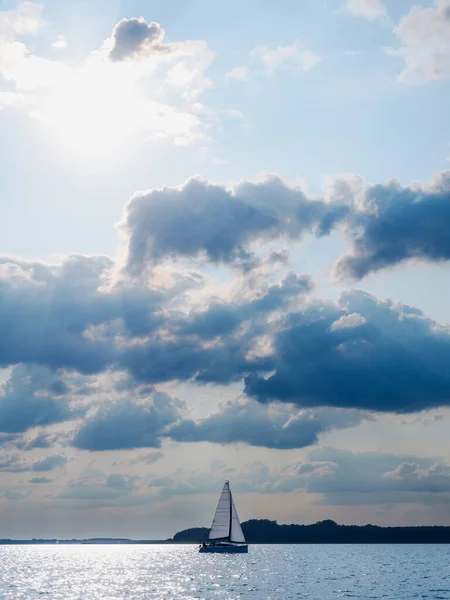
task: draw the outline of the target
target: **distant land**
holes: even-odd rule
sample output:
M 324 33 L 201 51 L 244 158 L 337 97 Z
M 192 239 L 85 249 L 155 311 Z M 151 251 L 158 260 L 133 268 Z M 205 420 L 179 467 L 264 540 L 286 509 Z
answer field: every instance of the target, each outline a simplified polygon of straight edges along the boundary
M 339 525 L 330 519 L 309 525 L 279 525 L 276 521 L 264 520 L 250 520 L 241 524 L 247 542 L 251 544 L 266 543 L 280 544 L 315 543 L 450 543 L 450 526 L 444 526 L 384 527 L 369 525 L 362 526 L 350 525 Z M 208 538 L 209 528 L 194 528 L 178 532 L 173 538 L 173 542 L 200 542 Z
M 450 526 L 383 527 L 371 525 L 360 526 L 352 525 L 339 525 L 330 519 L 309 525 L 279 525 L 276 521 L 264 520 L 250 520 L 241 524 L 247 542 L 251 544 L 294 544 L 319 543 L 336 544 L 347 543 L 363 543 L 367 544 L 380 543 L 441 543 L 450 544 Z M 207 539 L 209 532 L 209 528 L 203 527 L 185 529 L 175 534 L 173 538 L 162 540 L 133 540 L 125 538 L 97 538 L 62 540 L 54 539 L 43 539 L 21 540 L 0 539 L 0 545 L 37 544 L 173 544 L 198 543 Z

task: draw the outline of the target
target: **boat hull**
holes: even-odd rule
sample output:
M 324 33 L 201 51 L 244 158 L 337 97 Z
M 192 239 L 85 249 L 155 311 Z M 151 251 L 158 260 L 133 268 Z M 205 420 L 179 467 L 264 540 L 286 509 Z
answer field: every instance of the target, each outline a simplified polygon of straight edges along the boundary
M 200 553 L 248 553 L 248 545 L 244 544 L 240 545 L 213 545 L 209 545 L 201 546 L 199 550 Z

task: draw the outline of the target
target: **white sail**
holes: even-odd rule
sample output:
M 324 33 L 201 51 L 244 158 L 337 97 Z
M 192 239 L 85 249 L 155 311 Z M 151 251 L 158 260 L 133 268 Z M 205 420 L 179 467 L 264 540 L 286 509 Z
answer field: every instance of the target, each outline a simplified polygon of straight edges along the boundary
M 232 522 L 231 520 L 230 541 L 232 542 L 241 543 L 245 543 L 245 538 L 241 526 L 233 498 L 230 492 L 232 507 L 231 514 Z
M 209 540 L 229 539 L 230 531 L 230 500 L 231 496 L 230 493 L 229 482 L 227 481 L 224 485 L 215 513 L 209 535 Z
M 236 543 L 245 543 L 245 538 L 241 526 L 228 481 L 226 481 L 223 488 L 215 513 L 209 535 L 209 540 L 225 540 Z

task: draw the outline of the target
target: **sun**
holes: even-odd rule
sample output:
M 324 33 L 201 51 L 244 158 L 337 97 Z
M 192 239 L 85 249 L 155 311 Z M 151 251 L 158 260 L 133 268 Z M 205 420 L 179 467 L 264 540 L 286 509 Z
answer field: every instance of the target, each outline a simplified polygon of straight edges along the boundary
M 137 125 L 142 111 L 142 102 L 137 91 L 134 79 L 115 69 L 110 69 L 103 64 L 102 68 L 96 68 L 74 71 L 50 92 L 45 102 L 40 116 L 53 128 L 65 143 L 79 150 L 96 152 L 117 149 Z

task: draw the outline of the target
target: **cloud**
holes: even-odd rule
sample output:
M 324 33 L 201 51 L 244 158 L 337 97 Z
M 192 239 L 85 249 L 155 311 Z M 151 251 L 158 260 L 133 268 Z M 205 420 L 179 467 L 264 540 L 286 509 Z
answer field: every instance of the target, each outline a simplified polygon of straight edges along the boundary
M 264 69 L 267 75 L 273 75 L 278 69 L 287 68 L 303 71 L 307 71 L 311 69 L 319 63 L 321 59 L 319 55 L 307 49 L 304 49 L 301 44 L 296 43 L 286 46 L 279 46 L 275 47 L 261 46 L 255 48 L 252 52 L 252 57 L 260 62 Z
M 149 465 L 153 464 L 159 460 L 163 457 L 163 453 L 158 451 L 153 451 L 155 452 L 149 452 L 141 454 L 136 458 L 132 461 L 132 462 L 136 464 L 140 463 L 144 463 Z
M 312 291 L 313 285 L 310 277 L 291 272 L 282 279 L 280 283 L 274 284 L 267 287 L 262 294 L 252 300 L 241 301 L 237 299 L 233 302 L 211 302 L 208 306 L 207 310 L 195 312 L 192 316 L 188 317 L 181 326 L 181 332 L 185 335 L 196 335 L 206 340 L 230 334 L 246 321 L 251 321 L 254 327 L 259 319 L 264 321 L 270 313 L 287 307 L 292 300 L 296 300 Z
M 330 328 L 331 331 L 336 331 L 340 329 L 351 328 L 357 327 L 366 323 L 368 321 L 358 313 L 352 313 L 352 314 L 341 316 L 337 321 L 333 322 Z
M 301 491 L 311 495 L 315 504 L 336 506 L 343 505 L 353 506 L 371 504 L 389 504 L 445 502 L 450 491 L 450 465 L 437 458 L 378 452 L 357 452 L 327 447 L 316 447 L 308 452 L 306 460 L 275 466 L 270 466 L 259 461 L 233 466 L 219 460 L 214 461 L 205 469 L 191 469 L 181 468 L 163 477 L 152 477 L 148 484 L 161 498 L 166 499 L 176 495 L 209 494 L 217 491 L 225 479 L 231 479 L 236 493 L 285 494 Z
M 57 442 L 58 436 L 54 434 L 44 433 L 40 433 L 35 438 L 29 439 L 15 440 L 14 445 L 21 450 L 28 451 L 39 449 L 50 448 Z
M 269 466 L 259 461 L 233 466 L 217 460 L 212 462 L 206 469 L 179 469 L 163 477 L 152 477 L 148 484 L 163 500 L 177 495 L 206 494 L 217 492 L 225 479 L 231 479 L 236 493 L 285 494 L 301 491 L 311 495 L 315 504 L 336 506 L 343 505 L 353 506 L 362 505 L 446 502 L 450 488 L 450 466 L 440 459 L 378 452 L 356 452 L 326 447 L 309 450 L 307 460 L 275 466 Z
M 222 460 L 213 460 L 206 469 L 192 469 L 180 468 L 164 477 L 151 477 L 147 486 L 161 499 L 165 500 L 173 496 L 184 495 L 196 495 L 216 493 L 221 489 L 224 480 L 230 479 L 233 483 L 233 491 L 239 493 L 261 493 L 265 494 L 291 492 L 304 488 L 306 480 L 305 474 L 309 474 L 317 467 L 313 464 L 299 463 L 272 468 L 260 461 L 242 464 L 238 467 L 228 466 Z M 303 472 L 302 467 L 306 467 Z
M 10 377 L 0 389 L 0 431 L 6 433 L 20 433 L 37 426 L 44 426 L 68 420 L 74 417 L 77 413 L 71 410 L 67 398 L 63 397 L 66 390 L 63 381 L 53 374 L 47 368 L 23 365 L 19 365 L 13 369 Z
M 447 329 L 439 327 L 415 308 L 377 301 L 375 297 L 363 292 L 352 291 L 342 294 L 338 305 L 314 303 L 297 314 L 291 314 L 288 319 L 289 326 L 279 330 L 273 341 L 274 373 L 266 378 L 256 373 L 247 376 L 245 390 L 248 395 L 262 402 L 278 400 L 293 403 L 302 408 L 325 406 L 354 408 L 385 412 L 409 413 L 450 404 L 450 378 L 447 367 L 450 354 L 450 336 Z M 331 327 L 344 315 L 358 313 L 366 322 L 354 327 Z
M 187 271 L 178 275 L 175 270 L 173 281 L 164 281 L 165 287 L 142 287 L 117 284 L 111 287 L 104 286 L 111 274 L 109 260 L 87 257 L 70 257 L 57 265 L 19 261 L 8 257 L 4 262 L 2 303 L 0 318 L 4 343 L 0 345 L 0 363 L 5 366 L 19 363 L 36 364 L 52 369 L 72 369 L 84 374 L 100 373 L 111 367 L 120 370 L 127 369 L 140 380 L 152 383 L 174 379 L 188 379 L 194 376 L 216 378 L 238 378 L 245 368 L 245 348 L 241 344 L 209 351 L 200 340 L 188 335 L 173 338 L 157 334 L 163 327 L 182 329 L 183 321 L 178 318 L 170 318 L 171 310 L 162 316 L 162 307 L 176 296 L 180 302 L 190 287 L 199 285 L 199 279 Z M 295 278 L 278 291 L 276 287 L 271 292 L 273 298 L 260 299 L 261 309 L 264 302 L 276 302 L 276 294 L 289 296 L 295 291 L 297 284 Z M 93 391 L 88 385 L 80 385 L 80 394 Z M 218 370 L 222 364 L 228 372 Z M 63 408 L 64 401 L 54 406 Z M 228 365 L 232 353 L 233 362 Z
M 327 180 L 323 198 L 311 197 L 297 187 L 288 185 L 275 176 L 258 183 L 243 181 L 229 189 L 197 178 L 190 179 L 183 186 L 150 190 L 136 195 L 127 203 L 120 230 L 125 234 L 126 254 L 125 272 L 136 275 L 162 261 L 178 257 L 191 258 L 203 258 L 209 261 L 245 265 L 251 257 L 252 244 L 278 239 L 297 241 L 306 233 L 321 237 L 341 227 L 352 242 L 351 250 L 342 254 L 337 263 L 336 273 L 339 278 L 351 277 L 359 280 L 371 272 L 411 259 L 438 261 L 449 260 L 450 254 L 446 225 L 450 218 L 450 173 L 444 171 L 433 178 L 430 184 L 414 183 L 405 187 L 395 180 L 371 185 L 361 177 L 340 175 Z
M 337 428 L 353 427 L 359 423 L 367 416 L 357 411 L 340 411 L 336 409 L 310 411 L 312 410 L 301 411 L 291 406 L 277 404 L 273 405 L 264 405 L 249 401 L 233 402 L 227 403 L 216 412 L 205 418 L 197 421 L 186 419 L 169 428 L 167 435 L 175 441 L 184 442 L 196 442 L 205 441 L 222 444 L 244 443 L 249 445 L 280 449 L 302 448 L 317 443 L 319 434 Z
M 0 343 L 0 364 L 7 366 L 22 362 L 39 364 L 53 369 L 62 368 L 74 369 L 85 374 L 101 372 L 116 359 L 116 350 L 108 337 L 108 331 L 103 329 L 100 336 L 95 334 L 97 329 L 110 323 L 115 335 L 122 331 L 144 334 L 152 330 L 155 324 L 152 305 L 155 309 L 162 297 L 157 290 L 133 289 L 119 287 L 109 290 L 103 287 L 110 273 L 112 262 L 108 257 L 92 256 L 67 256 L 60 264 L 52 265 L 38 262 L 17 260 L 11 257 L 0 257 L 0 278 L 1 300 L 0 327 L 3 334 Z
M 52 480 L 46 477 L 34 477 L 29 480 L 28 479 L 28 483 L 35 484 L 44 484 L 51 483 L 52 481 Z
M 248 80 L 249 73 L 249 69 L 245 67 L 238 67 L 234 68 L 225 74 L 225 79 L 227 82 L 232 80 L 239 81 L 244 81 Z
M 144 404 L 153 392 L 151 385 L 180 381 L 225 385 L 245 379 L 245 393 L 264 404 L 276 400 L 303 408 L 332 407 L 400 413 L 414 412 L 449 404 L 450 382 L 447 366 L 450 348 L 450 332 L 412 307 L 381 300 L 358 291 L 343 293 L 338 303 L 321 301 L 313 296 L 310 278 L 288 272 L 284 254 L 272 253 L 267 259 L 256 261 L 250 270 L 241 272 L 228 292 L 220 296 L 202 290 L 196 301 L 185 292 L 191 281 L 165 288 L 142 287 L 142 281 L 130 287 L 115 284 L 101 291 L 98 284 L 106 276 L 95 260 L 72 260 L 56 268 L 36 263 L 19 268 L 9 261 L 5 290 L 22 290 L 20 300 L 9 303 L 9 313 L 3 310 L 4 328 L 9 328 L 8 344 L 2 348 L 4 364 L 41 362 L 30 381 L 26 366 L 17 371 L 18 384 L 7 384 L 8 393 L 22 393 L 20 401 L 4 398 L 3 429 L 5 433 L 19 433 L 36 426 L 82 417 L 89 402 L 101 404 L 82 425 L 75 443 L 91 450 L 98 430 L 99 447 L 127 444 L 158 446 L 162 430 L 180 419 L 177 407 L 168 408 L 168 420 L 160 423 L 152 405 Z M 82 373 L 112 369 L 121 374 L 121 392 L 106 401 L 105 381 L 97 384 L 85 378 L 77 382 L 56 374 L 44 369 L 73 369 Z M 129 423 L 129 429 L 144 420 L 159 422 L 131 441 L 112 440 L 109 423 Z M 50 286 L 52 293 L 44 303 L 35 302 L 45 291 Z M 24 412 L 21 407 L 32 401 L 38 408 Z M 128 403 L 132 393 L 140 402 Z M 124 401 L 122 410 L 113 399 Z M 20 440 L 21 448 L 33 442 Z
M 147 55 L 154 52 L 166 52 L 170 49 L 162 41 L 165 34 L 159 23 L 153 21 L 148 23 L 142 18 L 133 18 L 129 19 L 123 19 L 114 26 L 112 37 L 113 44 L 109 54 L 109 59 L 115 62 L 124 60 L 131 57 L 134 58 L 140 55 Z
M 401 479 L 406 476 L 411 475 L 417 475 L 419 470 L 419 466 L 415 463 L 407 462 L 403 462 L 391 472 L 390 472 L 385 475 L 392 476 L 397 479 Z
M 349 207 L 336 204 L 328 204 L 321 200 L 308 199 L 300 189 L 287 186 L 280 178 L 272 177 L 261 183 L 243 182 L 231 189 L 196 178 L 189 179 L 182 187 L 155 189 L 135 195 L 127 204 L 121 227 L 127 238 L 127 250 L 126 269 L 129 273 L 138 274 L 146 264 L 154 264 L 164 259 L 179 256 L 194 258 L 203 255 L 213 262 L 232 262 L 248 258 L 248 246 L 252 240 L 269 240 L 284 236 L 297 239 L 305 232 L 314 232 L 318 237 L 329 233 L 334 226 L 345 218 Z
M 384 17 L 387 13 L 386 8 L 380 0 L 347 0 L 345 7 L 347 11 L 355 15 L 371 21 Z
M 35 54 L 27 44 L 16 38 L 23 29 L 38 30 L 36 17 L 24 19 L 15 12 L 0 11 L 0 75 L 7 83 L 6 91 L 0 94 L 0 108 L 17 107 L 33 119 L 38 119 L 61 135 L 65 143 L 84 151 L 115 150 L 123 145 L 130 137 L 139 136 L 150 141 L 166 139 L 178 145 L 208 140 L 213 128 L 220 125 L 220 115 L 211 109 L 198 112 L 198 103 L 192 101 L 213 84 L 205 73 L 215 56 L 203 40 L 184 40 L 167 44 L 161 41 L 164 33 L 158 23 L 147 23 L 142 19 L 124 19 L 116 25 L 112 36 L 77 65 Z M 65 38 L 59 36 L 52 46 L 56 49 L 66 47 Z
M 107 476 L 103 474 L 96 477 L 87 476 L 83 476 L 77 479 L 70 480 L 57 496 L 55 506 L 62 507 L 66 507 L 69 503 L 73 506 L 78 506 L 81 508 L 95 508 L 107 506 L 121 506 L 134 505 L 140 502 L 135 500 L 135 495 L 138 490 L 137 481 L 137 477 L 116 473 Z
M 19 454 L 14 454 L 12 455 L 6 455 L 0 458 L 0 471 L 15 473 L 22 472 L 45 472 L 64 467 L 67 462 L 67 458 L 62 455 L 57 455 L 49 456 L 45 458 L 32 461 L 22 461 Z
M 387 49 L 389 53 L 400 57 L 404 60 L 405 66 L 399 76 L 399 82 L 413 84 L 420 84 L 450 76 L 450 0 L 435 0 L 433 7 L 413 6 L 410 11 L 400 22 L 394 31 L 400 42 L 400 47 Z
M 35 35 L 44 23 L 42 16 L 42 5 L 29 1 L 25 1 L 19 3 L 15 10 L 0 11 L 0 36 L 17 35 L 24 36 Z
M 68 47 L 68 43 L 66 37 L 63 35 L 58 35 L 56 39 L 52 44 L 52 48 L 58 50 L 66 49 Z
M 267 319 L 276 324 L 278 312 L 282 313 L 292 302 L 297 302 L 312 289 L 310 278 L 290 273 L 278 283 L 257 289 L 248 297 L 245 287 L 226 301 L 214 298 L 209 301 L 205 310 L 193 310 L 186 316 L 176 312 L 163 326 L 164 334 L 143 339 L 137 343 L 128 345 L 122 350 L 119 361 L 122 367 L 127 369 L 137 381 L 156 384 L 173 380 L 184 381 L 193 379 L 205 383 L 227 384 L 241 379 L 249 371 L 270 370 L 273 364 L 269 349 L 271 341 L 263 336 L 268 330 Z
M 175 382 L 224 385 L 245 381 L 245 393 L 263 404 L 278 400 L 304 410 L 326 407 L 399 413 L 415 412 L 449 404 L 450 380 L 447 369 L 450 346 L 449 331 L 411 307 L 381 301 L 363 292 L 344 293 L 338 302 L 323 302 L 314 296 L 310 277 L 290 272 L 286 250 L 261 253 L 260 241 L 287 239 L 295 242 L 306 233 L 323 236 L 338 226 L 354 239 L 353 253 L 342 258 L 339 264 L 354 267 L 363 256 L 364 267 L 355 271 L 360 275 L 403 259 L 391 246 L 410 247 L 407 256 L 420 256 L 419 247 L 436 258 L 445 252 L 445 207 L 448 202 L 448 177 L 444 174 L 429 186 L 390 184 L 371 186 L 361 178 L 342 176 L 331 181 L 320 199 L 274 177 L 259 183 L 243 182 L 230 189 L 195 179 L 178 188 L 165 188 L 137 195 L 128 204 L 121 227 L 126 247 L 124 266 L 102 256 L 68 256 L 55 265 L 0 256 L 1 312 L 0 365 L 13 366 L 22 363 L 0 397 L 0 430 L 7 434 L 20 434 L 31 428 L 83 417 L 90 403 L 93 409 L 75 437 L 80 447 L 93 450 L 97 427 L 102 445 L 130 444 L 129 440 L 113 442 L 108 432 L 109 422 L 119 422 L 158 421 L 152 402 L 145 404 L 155 391 L 150 386 Z M 216 282 L 191 270 L 188 258 L 235 266 L 229 282 Z M 170 418 L 133 441 L 135 447 L 158 446 L 166 428 L 183 419 L 172 405 Z M 105 392 L 105 378 L 97 382 L 93 377 L 110 371 L 121 378 L 122 391 Z M 34 443 L 31 438 L 15 440 L 23 450 Z M 377 252 L 384 245 L 382 265 Z M 124 401 L 123 415 L 115 401 Z M 138 403 L 129 402 L 134 393 Z
M 66 464 L 67 460 L 66 456 L 58 455 L 50 456 L 44 459 L 36 461 L 32 466 L 32 470 L 37 472 L 50 471 L 56 468 L 62 467 Z
M 450 222 L 450 172 L 444 172 L 434 178 L 430 185 L 416 184 L 404 187 L 394 180 L 384 184 L 367 185 L 363 191 L 353 191 L 354 197 L 358 197 L 358 205 L 355 205 L 350 216 L 348 232 L 353 240 L 353 249 L 339 258 L 336 270 L 339 277 L 350 276 L 358 280 L 371 272 L 398 264 L 409 259 L 417 259 L 438 262 L 450 259 L 450 240 L 447 233 Z
M 109 404 L 99 407 L 88 419 L 81 423 L 72 440 L 72 444 L 79 449 L 92 451 L 117 450 L 147 447 L 159 447 L 161 438 L 166 427 L 179 419 L 181 403 L 177 400 L 162 392 L 156 392 L 152 399 L 146 402 L 124 401 Z
M 31 490 L 9 489 L 3 493 L 3 497 L 4 499 L 13 501 L 22 500 L 26 498 L 31 494 Z
M 316 463 L 323 462 L 328 465 L 327 471 L 314 473 L 304 486 L 308 492 L 323 495 L 321 503 L 330 504 L 344 504 L 353 505 L 387 503 L 403 503 L 428 501 L 430 495 L 447 494 L 450 490 L 450 466 L 436 458 L 368 452 L 356 453 L 346 450 L 339 450 L 331 448 L 320 448 L 309 451 L 309 458 Z

